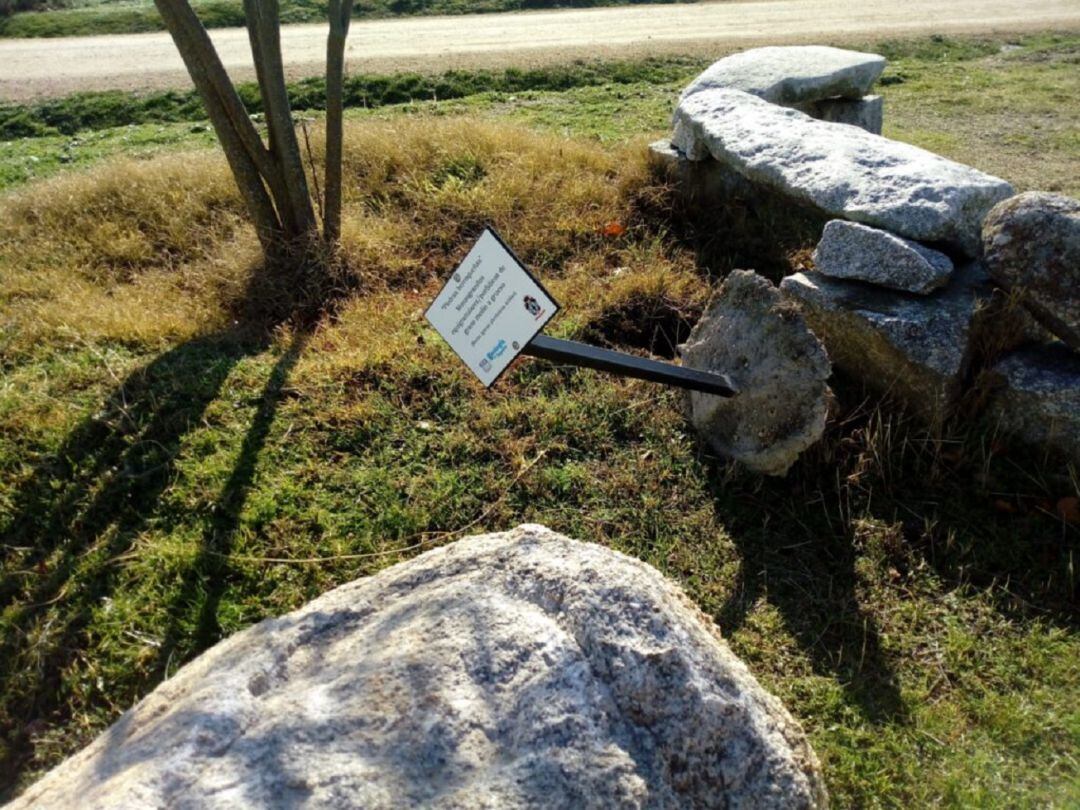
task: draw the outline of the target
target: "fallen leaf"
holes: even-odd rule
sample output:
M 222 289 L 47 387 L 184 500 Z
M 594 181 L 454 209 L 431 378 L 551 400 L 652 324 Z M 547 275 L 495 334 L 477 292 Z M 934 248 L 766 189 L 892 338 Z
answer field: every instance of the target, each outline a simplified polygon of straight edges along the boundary
M 1073 496 L 1067 496 L 1058 500 L 1055 509 L 1056 512 L 1061 519 L 1066 522 L 1075 525 L 1080 525 L 1080 498 Z
M 1017 511 L 1015 505 L 1008 501 L 1000 498 L 993 501 L 994 510 L 1000 513 L 1014 513 Z
M 607 237 L 617 237 L 623 235 L 626 231 L 626 227 L 618 221 L 611 221 L 604 226 L 602 230 L 603 235 Z

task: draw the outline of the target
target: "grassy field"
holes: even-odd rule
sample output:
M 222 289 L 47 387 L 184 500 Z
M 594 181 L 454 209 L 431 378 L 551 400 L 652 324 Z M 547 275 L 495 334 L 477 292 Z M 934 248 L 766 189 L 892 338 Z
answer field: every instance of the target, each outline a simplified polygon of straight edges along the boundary
M 764 215 L 738 203 L 711 214 L 709 253 L 646 166 L 644 144 L 663 131 L 681 76 L 665 79 L 512 93 L 482 89 L 458 99 L 353 110 L 347 135 L 344 253 L 358 293 L 312 329 L 266 314 L 271 290 L 224 163 L 200 123 L 150 123 L 0 144 L 0 389 L 0 796 L 9 795 L 85 742 L 201 649 L 257 620 L 295 608 L 321 592 L 462 535 L 532 522 L 634 554 L 682 583 L 760 679 L 801 719 L 821 757 L 836 807 L 1073 807 L 1080 803 L 1080 602 L 1076 570 L 1080 528 L 1067 520 L 1080 486 L 1077 472 L 967 425 L 937 436 L 842 378 L 835 383 L 843 406 L 824 440 L 784 480 L 758 479 L 709 456 L 686 429 L 675 393 L 646 384 L 524 360 L 492 391 L 481 390 L 422 320 L 422 309 L 483 224 L 494 223 L 565 305 L 552 334 L 669 356 L 728 267 L 755 265 L 775 278 L 805 257 L 805 242 L 784 238 L 785 211 Z M 1028 38 L 1003 53 L 1000 41 L 882 44 L 894 58 L 885 87 L 888 131 L 1029 186 L 1080 193 L 1076 36 Z
M 136 33 L 163 30 L 164 25 L 151 0 L 77 0 L 71 3 L 43 3 L 39 10 L 18 11 L 16 3 L 10 6 L 13 13 L 0 16 L 0 37 L 46 37 Z M 551 8 L 582 8 L 648 2 L 674 2 L 674 0 L 357 0 L 354 5 L 354 19 L 433 14 L 444 15 L 486 13 Z M 193 0 L 192 4 L 207 28 L 236 27 L 245 25 L 242 0 Z M 325 0 L 281 0 L 280 15 L 282 23 L 324 22 L 327 18 Z M 0 0 L 0 12 L 4 8 Z

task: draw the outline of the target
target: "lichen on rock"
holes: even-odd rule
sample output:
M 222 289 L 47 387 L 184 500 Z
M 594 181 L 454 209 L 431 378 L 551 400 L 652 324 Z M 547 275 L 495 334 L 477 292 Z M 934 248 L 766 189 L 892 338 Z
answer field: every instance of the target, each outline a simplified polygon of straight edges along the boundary
M 735 270 L 725 280 L 716 299 L 680 351 L 684 363 L 691 367 L 728 374 L 740 392 L 731 399 L 691 391 L 687 397 L 688 417 L 710 447 L 725 457 L 740 461 L 752 470 L 771 475 L 784 475 L 800 454 L 822 437 L 832 393 L 826 384 L 832 368 L 825 350 L 796 309 L 785 303 L 773 283 L 752 271 Z

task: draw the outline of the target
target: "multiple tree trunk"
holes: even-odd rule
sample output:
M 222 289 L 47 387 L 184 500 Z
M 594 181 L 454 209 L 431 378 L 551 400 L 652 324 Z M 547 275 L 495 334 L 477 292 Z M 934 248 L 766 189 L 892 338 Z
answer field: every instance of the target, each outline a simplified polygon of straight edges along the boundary
M 279 3 L 275 0 L 243 0 L 247 27 L 268 133 L 268 143 L 264 142 L 245 109 L 207 33 L 187 0 L 155 0 L 156 6 L 170 32 L 210 118 L 258 234 L 264 254 L 269 261 L 285 261 L 310 254 L 320 241 L 319 224 L 313 205 L 287 93 L 280 42 Z M 321 240 L 332 250 L 340 235 L 342 183 L 341 172 L 344 47 L 352 11 L 352 0 L 329 0 L 330 31 L 327 49 L 327 94 L 325 192 Z

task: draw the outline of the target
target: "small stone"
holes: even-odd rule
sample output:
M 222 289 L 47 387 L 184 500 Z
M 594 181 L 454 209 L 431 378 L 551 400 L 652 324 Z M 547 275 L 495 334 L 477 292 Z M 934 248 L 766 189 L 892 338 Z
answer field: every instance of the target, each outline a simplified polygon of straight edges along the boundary
M 682 101 L 676 111 L 672 145 L 691 161 L 712 157 L 751 180 L 831 216 L 876 226 L 917 241 L 947 243 L 973 257 L 980 255 L 982 221 L 990 208 L 1013 193 L 1009 183 L 911 145 L 876 136 L 852 126 L 816 120 L 796 110 L 783 108 L 737 90 L 714 89 L 697 92 Z
M 884 287 L 922 294 L 926 294 L 946 284 L 953 272 L 953 263 L 946 255 L 883 230 L 841 220 L 833 220 L 827 224 L 813 256 L 816 269 L 823 274 L 835 278 L 856 279 Z
M 726 374 L 740 393 L 730 398 L 690 391 L 686 399 L 690 421 L 713 450 L 725 457 L 740 461 L 750 469 L 767 475 L 784 475 L 799 456 L 823 436 L 831 393 L 826 382 L 832 370 L 824 348 L 795 309 L 785 306 L 775 285 L 752 271 L 734 270 L 725 280 L 716 299 L 679 351 L 685 366 Z
M 266 620 L 210 648 L 157 688 L 80 753 L 61 764 L 14 801 L 10 808 L 225 807 L 501 808 L 734 807 L 809 810 L 828 803 L 820 767 L 800 726 L 732 653 L 711 621 L 672 583 L 646 564 L 596 544 L 574 541 L 539 526 L 522 526 L 511 532 L 465 538 L 331 591 L 291 614 Z
M 982 229 L 987 270 L 997 282 L 1020 295 L 1023 302 L 1045 326 L 1075 350 L 1080 351 L 1080 201 L 1066 196 L 1039 192 L 1030 192 L 1017 195 L 997 205 L 988 215 Z
M 886 65 L 886 59 L 879 55 L 823 46 L 771 46 L 748 50 L 720 59 L 695 78 L 683 91 L 683 100 L 700 91 L 717 88 L 729 88 L 749 93 L 772 103 L 788 106 L 835 97 L 858 99 L 867 93 L 880 76 Z
M 999 429 L 1026 444 L 1043 451 L 1049 450 L 1080 464 L 1080 358 L 1060 342 L 1056 344 L 1023 348 L 1005 356 L 990 371 L 990 379 L 999 387 L 991 401 L 986 418 L 992 429 Z

